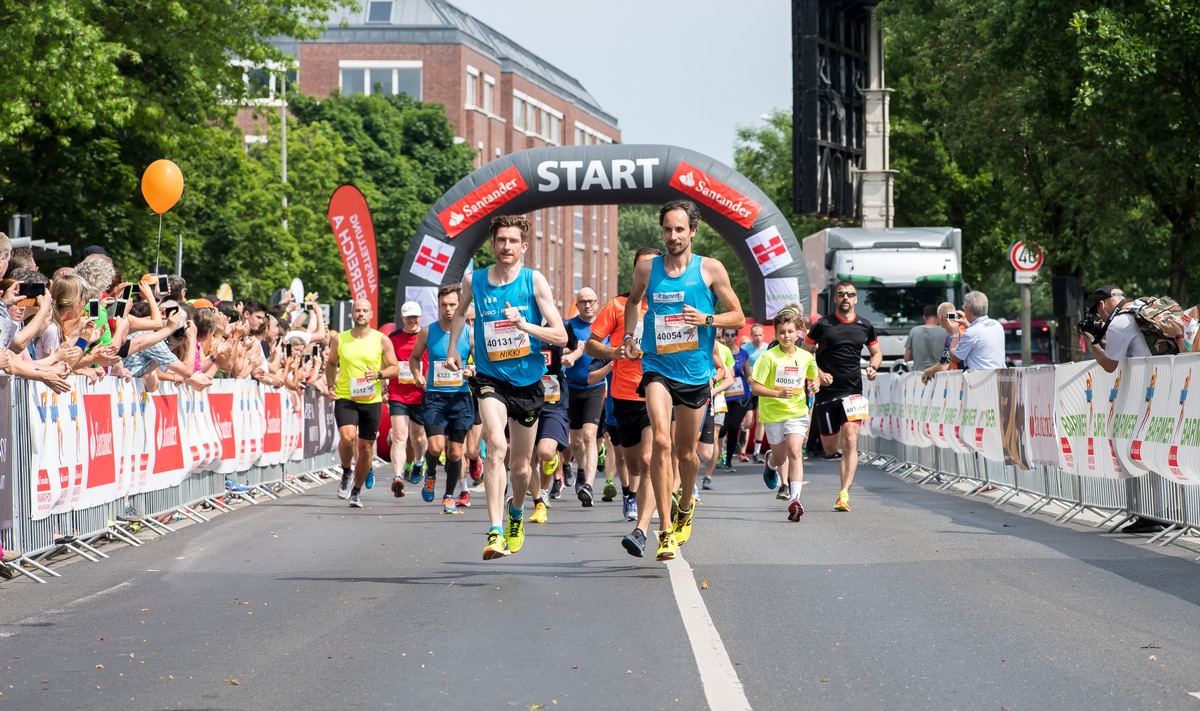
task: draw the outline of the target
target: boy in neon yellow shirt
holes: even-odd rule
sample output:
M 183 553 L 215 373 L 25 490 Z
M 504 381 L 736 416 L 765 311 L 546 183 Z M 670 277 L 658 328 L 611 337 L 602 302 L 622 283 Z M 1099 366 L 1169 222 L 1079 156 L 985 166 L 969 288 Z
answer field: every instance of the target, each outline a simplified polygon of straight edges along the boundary
M 798 307 L 789 306 L 781 310 L 773 320 L 778 345 L 764 352 L 753 366 L 751 392 L 759 398 L 760 420 L 763 424 L 771 450 L 763 474 L 764 483 L 773 491 L 779 484 L 780 474 L 778 470 L 785 465 L 789 488 L 788 520 L 798 522 L 805 512 L 800 497 L 803 482 L 803 448 L 810 422 L 806 384 L 814 394 L 819 387 L 819 374 L 815 360 L 811 353 L 797 347 L 796 342 L 803 324 Z

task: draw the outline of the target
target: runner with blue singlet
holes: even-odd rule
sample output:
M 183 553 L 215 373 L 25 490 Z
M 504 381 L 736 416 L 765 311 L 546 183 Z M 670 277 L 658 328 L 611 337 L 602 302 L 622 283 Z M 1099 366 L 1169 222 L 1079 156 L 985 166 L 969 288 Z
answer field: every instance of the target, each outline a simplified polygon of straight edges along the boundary
M 473 298 L 461 300 L 452 320 L 449 340 L 455 343 L 464 330 L 467 307 L 475 305 L 474 348 L 478 400 L 485 444 L 484 482 L 490 526 L 482 559 L 489 560 L 518 552 L 524 543 L 524 502 L 529 486 L 536 425 L 544 400 L 542 377 L 547 370 L 541 353 L 543 341 L 561 347 L 567 344 L 566 332 L 545 276 L 521 265 L 528 247 L 529 221 L 519 214 L 493 217 L 490 228 L 491 243 L 496 265 L 466 274 L 462 290 Z M 462 369 L 463 359 L 453 350 L 446 355 L 446 368 L 451 371 Z M 513 494 L 505 517 L 506 461 L 511 462 L 511 486 Z
M 741 329 L 745 320 L 738 298 L 731 287 L 727 271 L 719 261 L 692 254 L 691 246 L 700 222 L 700 209 L 689 200 L 674 200 L 662 206 L 659 217 L 666 254 L 637 263 L 625 311 L 625 334 L 623 346 L 627 358 L 642 357 L 643 376 L 639 393 L 644 393 L 654 440 L 653 459 L 650 470 L 660 523 L 657 558 L 664 561 L 676 558 L 679 545 L 690 538 L 694 508 L 694 490 L 699 466 L 696 449 L 711 392 L 715 328 Z M 682 491 L 674 521 L 671 516 L 673 481 L 672 451 L 678 462 Z M 636 342 L 634 331 L 643 297 L 649 307 L 643 319 L 642 349 Z M 672 413 L 676 424 L 676 436 L 672 439 Z M 714 314 L 718 301 L 725 311 Z

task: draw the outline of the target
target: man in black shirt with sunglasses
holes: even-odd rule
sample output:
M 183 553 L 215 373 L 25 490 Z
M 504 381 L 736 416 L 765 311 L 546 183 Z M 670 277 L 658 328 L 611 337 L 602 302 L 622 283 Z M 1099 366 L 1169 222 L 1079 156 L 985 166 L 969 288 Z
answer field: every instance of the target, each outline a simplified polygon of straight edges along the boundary
M 819 431 L 826 454 L 831 454 L 841 449 L 840 471 L 841 487 L 835 506 L 836 511 L 849 511 L 849 491 L 857 468 L 857 437 L 860 424 L 866 417 L 866 403 L 862 396 L 863 388 L 860 361 L 862 349 L 866 347 L 870 356 L 866 371 L 867 380 L 874 380 L 882 360 L 882 354 L 873 325 L 855 313 L 857 290 L 851 281 L 840 281 L 835 285 L 833 313 L 813 324 L 806 337 L 802 348 L 814 352 L 820 373 L 821 387 L 814 403 L 813 421 Z

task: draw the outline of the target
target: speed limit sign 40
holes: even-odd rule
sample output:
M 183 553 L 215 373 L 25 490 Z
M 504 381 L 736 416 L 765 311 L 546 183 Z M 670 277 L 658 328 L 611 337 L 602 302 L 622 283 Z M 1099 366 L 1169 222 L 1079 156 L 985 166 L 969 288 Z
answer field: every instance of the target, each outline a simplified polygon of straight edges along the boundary
M 1044 255 L 1041 249 L 1034 245 L 1028 245 L 1023 242 L 1016 242 L 1010 247 L 1009 254 L 1010 263 L 1017 272 L 1038 272 L 1044 261 Z

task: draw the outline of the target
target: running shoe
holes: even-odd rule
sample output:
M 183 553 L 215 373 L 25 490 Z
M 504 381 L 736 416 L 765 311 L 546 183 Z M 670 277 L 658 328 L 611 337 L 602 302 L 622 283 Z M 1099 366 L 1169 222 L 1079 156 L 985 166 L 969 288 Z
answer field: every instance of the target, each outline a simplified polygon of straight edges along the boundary
M 782 483 L 778 488 L 776 496 L 777 500 L 788 500 L 790 497 L 790 486 L 786 483 Z
M 847 491 L 843 490 L 839 494 L 834 507 L 836 511 L 846 512 L 850 511 L 849 497 Z
M 607 502 L 613 501 L 617 495 L 617 488 L 613 479 L 606 479 L 603 491 L 602 501 Z
M 373 488 L 375 481 L 375 477 L 373 467 L 369 471 L 367 477 L 365 481 L 365 488 L 369 490 Z
M 838 460 L 842 458 L 842 453 L 839 451 L 832 454 L 825 454 L 822 452 L 821 456 L 820 454 L 821 459 L 828 460 Z
M 130 523 L 138 523 L 144 520 L 144 518 L 132 504 L 128 504 L 121 515 L 116 518 L 120 521 Z M 220 496 L 218 500 L 224 503 L 224 498 Z
M 415 484 L 421 482 L 424 476 L 424 462 L 421 461 L 413 463 L 409 481 Z
M 405 496 L 404 485 L 404 481 L 402 477 L 398 476 L 393 479 L 391 487 L 392 492 L 396 498 L 402 498 Z
M 798 498 L 791 501 L 788 507 L 788 520 L 794 522 L 798 522 L 805 512 L 802 502 Z
M 658 532 L 659 541 L 656 558 L 659 561 L 666 561 L 675 559 L 677 557 L 679 548 L 674 533 L 670 530 Z
M 490 530 L 487 534 L 487 543 L 483 551 L 483 560 L 489 560 L 506 556 L 510 554 L 505 545 L 505 539 L 501 531 L 494 530 Z
M 738 455 L 739 462 L 745 463 L 749 462 L 749 457 L 743 452 Z
M 556 453 L 554 457 L 550 460 L 541 462 L 541 470 L 543 476 L 552 476 L 558 468 L 559 462 L 559 455 Z
M 581 484 L 577 489 L 577 496 L 583 507 L 593 507 L 593 497 L 592 486 L 585 484 Z
M 690 537 L 692 529 L 692 520 L 695 509 L 695 504 L 693 507 L 687 510 L 680 509 L 674 518 L 673 533 L 677 543 L 680 547 L 687 542 Z
M 673 521 L 678 512 L 679 506 L 679 500 L 682 493 L 681 489 L 672 493 L 671 514 L 671 518 Z
M 425 502 L 432 502 L 435 497 L 436 478 L 433 476 L 427 476 L 423 485 L 421 494 L 422 498 Z
M 443 509 L 442 514 L 457 514 L 462 513 L 457 507 L 453 498 L 449 496 L 445 496 L 442 501 Z
M 604 470 L 606 466 L 606 445 L 603 440 L 599 444 L 597 455 L 597 468 L 600 470 Z
M 635 528 L 631 533 L 623 537 L 621 544 L 629 554 L 638 557 L 643 557 L 646 544 L 646 536 L 640 529 Z
M 530 518 L 531 523 L 547 523 L 548 519 L 547 506 L 542 502 L 535 503 L 534 511 Z
M 404 467 L 402 476 L 411 483 L 416 483 L 412 481 L 411 476 L 412 463 L 407 463 Z
M 457 496 L 456 505 L 459 508 L 470 508 L 471 504 L 471 496 L 469 491 L 464 490 Z
M 636 495 L 632 495 L 624 498 L 623 505 L 623 510 L 624 516 L 627 521 L 636 521 L 638 516 L 638 510 L 637 506 Z
M 561 493 L 563 486 L 562 478 L 555 478 L 552 482 L 549 492 L 549 499 L 558 499 L 561 497 Z
M 361 500 L 360 495 L 356 494 L 351 494 L 349 501 L 349 506 L 356 508 L 363 508 L 364 506 Z
M 552 509 L 552 505 L 548 502 L 549 498 L 548 490 L 542 489 L 540 492 L 543 502 L 548 510 Z
M 504 534 L 504 538 L 509 552 L 514 554 L 520 551 L 523 544 L 525 536 L 523 525 L 523 518 L 512 518 L 510 513 Z
M 409 483 L 414 484 L 420 484 L 422 477 L 421 469 L 415 463 L 411 463 L 405 466 L 405 474 Z
M 230 479 L 226 479 L 225 484 L 224 482 L 225 490 L 229 493 L 246 493 L 250 491 L 250 487 L 238 484 L 238 483 Z
M 702 480 L 702 490 L 714 490 L 713 482 L 711 477 L 704 477 Z
M 575 485 L 576 481 L 576 473 L 574 465 L 570 464 L 566 464 L 563 468 L 563 487 L 571 487 Z
M 778 488 L 780 484 L 780 478 L 777 470 L 771 468 L 769 463 L 765 463 L 762 475 L 764 483 L 768 489 L 774 490 Z
M 352 475 L 352 471 L 343 471 L 343 473 L 337 491 L 338 498 L 345 499 L 349 498 L 350 494 Z
M 478 458 L 470 460 L 469 467 L 469 475 L 472 481 L 472 485 L 477 484 L 482 477 L 483 471 L 481 460 Z

